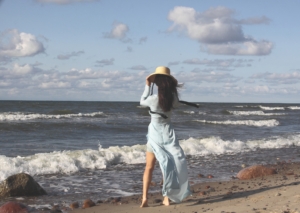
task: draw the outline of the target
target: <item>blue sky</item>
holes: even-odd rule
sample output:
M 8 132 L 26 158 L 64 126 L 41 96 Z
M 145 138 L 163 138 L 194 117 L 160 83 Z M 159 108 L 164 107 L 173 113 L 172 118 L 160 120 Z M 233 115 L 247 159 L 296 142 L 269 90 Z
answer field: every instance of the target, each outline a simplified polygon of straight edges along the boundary
M 157 66 L 169 66 L 172 73 L 184 86 L 180 91 L 180 97 L 184 100 L 202 102 L 263 102 L 300 103 L 300 75 L 299 54 L 300 46 L 299 39 L 300 1 L 281 1 L 273 0 L 255 1 L 225 0 L 219 1 L 213 0 L 207 1 L 191 0 L 187 1 L 171 0 L 162 1 L 118 0 L 0 0 L 0 100 L 71 100 L 94 101 L 138 101 L 144 89 L 145 77 L 154 71 Z

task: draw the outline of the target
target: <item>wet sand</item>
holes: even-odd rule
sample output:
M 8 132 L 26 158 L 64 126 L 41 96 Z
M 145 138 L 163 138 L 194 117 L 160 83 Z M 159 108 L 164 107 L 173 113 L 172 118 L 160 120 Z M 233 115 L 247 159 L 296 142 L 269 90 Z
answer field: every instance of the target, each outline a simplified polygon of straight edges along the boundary
M 284 162 L 280 162 L 272 167 L 278 171 L 278 174 L 247 180 L 232 179 L 231 181 L 217 182 L 210 182 L 197 184 L 192 186 L 193 195 L 189 197 L 179 204 L 173 203 L 169 206 L 161 205 L 162 199 L 161 193 L 155 193 L 149 194 L 149 207 L 145 208 L 140 208 L 141 199 L 141 195 L 130 196 L 128 197 L 112 198 L 101 201 L 96 201 L 96 206 L 84 209 L 73 209 L 74 213 L 118 212 L 139 213 L 137 212 L 152 213 L 156 212 L 165 213 L 169 212 L 186 213 L 213 212 L 224 213 L 231 212 L 242 213 L 250 212 L 253 213 L 300 213 L 300 163 Z M 82 205 L 83 200 L 78 202 Z

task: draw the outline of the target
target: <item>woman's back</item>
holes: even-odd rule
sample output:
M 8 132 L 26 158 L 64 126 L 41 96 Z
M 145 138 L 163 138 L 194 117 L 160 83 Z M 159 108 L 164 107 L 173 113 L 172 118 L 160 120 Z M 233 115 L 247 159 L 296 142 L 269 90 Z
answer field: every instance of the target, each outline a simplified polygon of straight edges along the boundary
M 140 101 L 140 105 L 145 106 L 150 108 L 149 114 L 151 115 L 151 122 L 170 122 L 171 115 L 172 109 L 166 112 L 165 113 L 159 104 L 159 99 L 158 95 L 154 94 L 155 95 L 149 95 L 151 90 L 149 86 L 145 85 L 145 90 L 142 96 Z M 172 106 L 174 107 L 178 106 L 179 102 L 177 96 L 178 95 L 173 95 L 173 102 Z M 161 115 L 162 114 L 164 115 L 168 118 L 163 118 Z M 153 113 L 150 112 L 155 112 Z

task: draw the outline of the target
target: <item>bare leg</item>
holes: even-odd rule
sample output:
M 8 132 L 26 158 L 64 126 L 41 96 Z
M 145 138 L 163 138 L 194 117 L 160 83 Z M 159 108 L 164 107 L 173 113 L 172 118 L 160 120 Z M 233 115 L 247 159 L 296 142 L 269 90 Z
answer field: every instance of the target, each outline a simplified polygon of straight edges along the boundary
M 170 205 L 170 201 L 168 197 L 166 196 L 165 195 L 163 202 L 163 203 L 165 206 L 169 206 Z
M 143 190 L 142 203 L 140 207 L 148 207 L 147 197 L 150 184 L 151 183 L 152 175 L 155 165 L 156 160 L 155 155 L 151 152 L 146 152 L 146 165 L 143 177 Z

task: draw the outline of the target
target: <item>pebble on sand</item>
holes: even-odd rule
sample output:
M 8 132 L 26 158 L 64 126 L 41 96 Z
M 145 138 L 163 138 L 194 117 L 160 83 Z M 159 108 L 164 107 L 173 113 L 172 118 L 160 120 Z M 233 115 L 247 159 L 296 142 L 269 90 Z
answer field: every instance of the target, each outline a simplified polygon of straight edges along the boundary
M 199 179 L 200 178 L 203 178 L 205 176 L 202 174 L 198 174 Z
M 70 204 L 70 208 L 73 210 L 79 208 L 79 202 L 75 201 L 77 202 L 74 202 Z
M 198 193 L 200 194 L 198 195 L 202 196 L 208 194 L 204 191 L 202 191 Z
M 83 209 L 88 208 L 95 206 L 95 204 L 91 199 L 88 199 L 84 200 L 82 208 L 85 208 Z
M 21 203 L 11 201 L 9 202 L 8 202 L 4 204 L 0 207 L 0 213 L 29 213 L 29 208 L 25 205 Z
M 277 173 L 275 169 L 266 167 L 262 165 L 255 165 L 242 169 L 237 175 L 237 177 L 242 180 L 246 180 L 255 178 L 260 177 L 266 176 L 274 174 L 278 174 Z

